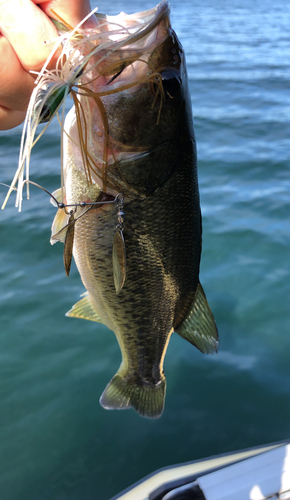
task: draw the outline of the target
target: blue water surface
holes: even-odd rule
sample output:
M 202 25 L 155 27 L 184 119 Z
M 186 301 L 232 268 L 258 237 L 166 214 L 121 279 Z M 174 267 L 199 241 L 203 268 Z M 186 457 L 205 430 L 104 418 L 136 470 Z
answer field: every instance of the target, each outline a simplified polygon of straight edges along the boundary
M 45 194 L 33 187 L 30 201 L 24 201 L 22 213 L 17 213 L 12 200 L 0 215 L 1 244 L 0 249 L 0 495 L 2 500 L 107 500 L 145 475 L 163 466 L 284 439 L 290 437 L 290 278 L 289 274 L 290 222 L 290 86 L 289 50 L 290 3 L 284 1 L 252 0 L 173 0 L 171 4 L 173 25 L 185 49 L 198 150 L 200 191 L 203 216 L 203 249 L 200 278 L 215 316 L 220 334 L 220 350 L 217 356 L 204 356 L 175 334 L 171 340 L 165 362 L 167 381 L 166 407 L 162 418 L 155 421 L 140 418 L 134 411 L 105 411 L 98 403 L 99 396 L 119 366 L 120 352 L 114 334 L 103 325 L 68 318 L 64 315 L 78 299 L 84 288 L 74 265 L 68 280 L 62 265 L 62 245 L 49 246 L 50 228 L 55 211 Z M 59 187 L 60 157 L 60 131 L 56 120 L 33 151 L 31 179 L 52 190 Z M 17 165 L 21 131 L 20 127 L 0 134 L 1 168 L 0 181 L 9 184 Z M 99 11 L 117 15 L 121 10 L 131 13 L 153 7 L 149 0 L 120 0 L 110 3 L 100 0 Z M 2 200 L 7 191 L 0 186 Z

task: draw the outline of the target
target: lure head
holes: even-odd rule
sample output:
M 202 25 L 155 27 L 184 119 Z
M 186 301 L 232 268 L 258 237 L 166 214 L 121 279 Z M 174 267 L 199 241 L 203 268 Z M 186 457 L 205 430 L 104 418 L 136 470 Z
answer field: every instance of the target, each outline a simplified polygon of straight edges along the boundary
M 49 122 L 62 103 L 69 90 L 66 85 L 61 85 L 57 88 L 51 84 L 47 84 L 40 88 L 36 100 L 34 111 L 37 118 L 38 124 L 41 124 Z M 51 93 L 47 93 L 50 86 L 51 88 Z
M 53 117 L 67 96 L 70 92 L 73 85 L 76 85 L 83 72 L 83 67 L 81 66 L 78 68 L 73 70 L 69 80 L 66 82 L 61 81 L 51 82 L 48 80 L 44 81 L 40 86 L 36 94 L 34 109 L 34 119 L 40 124 L 50 122 Z

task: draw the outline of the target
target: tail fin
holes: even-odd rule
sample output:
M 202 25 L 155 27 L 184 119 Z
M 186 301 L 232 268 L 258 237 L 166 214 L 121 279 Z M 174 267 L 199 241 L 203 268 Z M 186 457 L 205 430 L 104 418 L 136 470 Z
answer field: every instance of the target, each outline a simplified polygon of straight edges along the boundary
M 128 378 L 128 373 L 125 377 L 118 373 L 117 373 L 108 384 L 100 399 L 100 404 L 106 409 L 124 409 L 133 408 L 142 416 L 149 418 L 159 418 L 163 412 L 166 388 L 166 382 L 165 377 L 156 385 L 137 385 L 136 380 Z

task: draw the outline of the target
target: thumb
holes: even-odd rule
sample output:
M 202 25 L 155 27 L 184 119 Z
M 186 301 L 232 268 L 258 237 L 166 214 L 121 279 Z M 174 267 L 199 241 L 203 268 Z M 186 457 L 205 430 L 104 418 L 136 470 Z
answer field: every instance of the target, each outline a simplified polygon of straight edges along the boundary
M 38 71 L 42 66 L 51 52 L 53 45 L 45 42 L 55 39 L 58 35 L 56 28 L 42 10 L 29 0 L 0 0 L 0 29 L 2 34 L 9 42 L 15 52 L 23 67 L 27 70 L 34 70 Z

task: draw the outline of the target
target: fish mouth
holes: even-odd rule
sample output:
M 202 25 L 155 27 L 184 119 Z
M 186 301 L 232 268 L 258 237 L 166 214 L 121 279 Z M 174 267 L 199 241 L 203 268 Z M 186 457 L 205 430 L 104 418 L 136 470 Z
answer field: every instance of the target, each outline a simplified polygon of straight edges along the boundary
M 168 36 L 167 28 L 170 26 L 169 18 L 170 8 L 167 0 L 164 0 L 154 8 L 134 14 L 129 15 L 123 12 L 115 16 L 104 15 L 95 13 L 99 25 L 96 31 L 96 43 L 99 47 L 94 58 L 90 63 L 92 70 L 98 74 L 94 76 L 96 83 L 95 90 L 99 91 L 100 95 L 106 95 L 106 90 L 100 88 L 112 84 L 118 77 L 118 81 L 127 82 L 131 79 L 136 80 L 136 74 L 140 75 L 142 72 L 141 66 L 133 69 L 136 71 L 125 74 L 125 69 L 133 65 L 136 60 L 143 61 L 143 70 L 145 70 L 144 65 L 148 60 L 148 56 L 162 40 Z
M 101 25 L 105 21 L 108 31 L 114 31 L 118 25 L 129 30 L 123 34 L 121 33 L 112 36 L 114 41 L 123 39 L 122 37 L 127 38 L 126 42 L 131 45 L 139 41 L 145 37 L 164 19 L 169 16 L 170 10 L 169 4 L 167 0 L 163 0 L 154 8 L 129 15 L 123 12 L 115 16 L 105 15 L 97 13 L 95 14 L 97 19 Z
M 66 133 L 72 140 L 70 148 L 75 161 L 78 156 L 77 168 L 85 173 L 88 183 L 97 183 L 103 191 L 114 196 L 123 188 L 130 193 L 130 186 L 124 178 L 122 170 L 124 161 L 131 162 L 134 166 L 137 160 L 161 145 L 169 144 L 179 131 L 181 119 L 183 50 L 170 24 L 169 15 L 170 11 L 168 1 L 164 0 L 154 8 L 134 14 L 128 15 L 122 12 L 118 16 L 96 15 L 98 26 L 92 29 L 84 30 L 83 56 L 87 62 L 81 73 L 76 92 L 71 90 L 75 107 L 74 117 L 70 122 L 66 119 Z
M 79 135 L 84 129 L 86 137 L 80 137 L 80 144 L 84 145 L 82 156 L 85 160 L 85 170 L 88 180 L 98 183 L 103 190 L 116 194 L 108 184 L 108 171 L 111 165 L 147 150 L 147 146 L 126 143 L 118 137 L 121 133 L 114 130 L 115 110 L 119 100 L 134 95 L 138 98 L 138 90 L 145 86 L 149 92 L 150 107 L 156 100 L 150 88 L 162 87 L 160 75 L 151 64 L 151 56 L 169 36 L 170 23 L 169 18 L 170 10 L 168 0 L 164 0 L 154 8 L 130 15 L 123 12 L 115 16 L 96 14 L 98 26 L 92 30 L 84 30 L 89 41 L 86 50 L 92 54 L 81 76 L 78 93 L 78 97 L 74 99 Z M 90 146 L 89 152 L 86 143 Z M 161 108 L 157 101 L 157 107 Z

